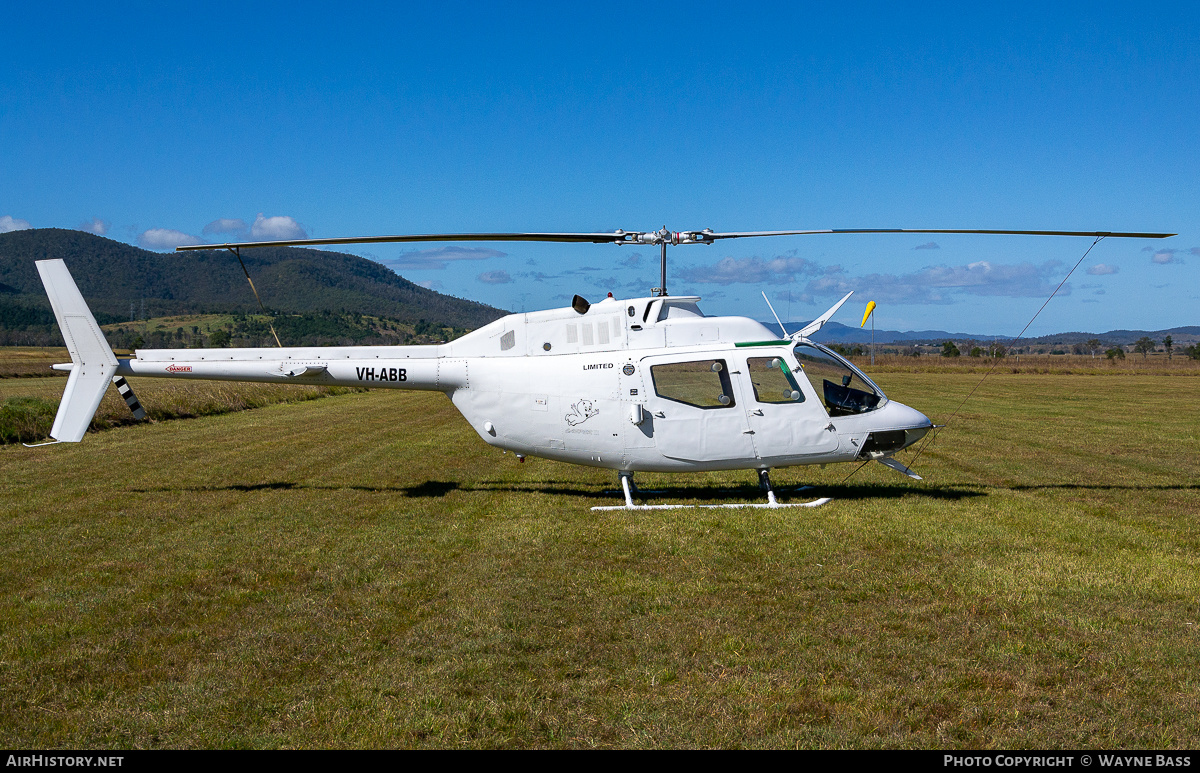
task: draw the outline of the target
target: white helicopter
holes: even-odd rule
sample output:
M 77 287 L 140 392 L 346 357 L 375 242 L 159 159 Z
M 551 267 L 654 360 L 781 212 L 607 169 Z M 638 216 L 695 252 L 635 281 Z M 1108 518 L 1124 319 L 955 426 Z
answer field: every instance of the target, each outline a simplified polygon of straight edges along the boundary
M 751 232 L 667 231 L 648 232 L 436 234 L 294 240 L 187 246 L 177 250 L 227 249 L 239 257 L 241 248 L 393 242 L 532 241 L 660 245 L 662 284 L 647 297 L 590 302 L 577 295 L 570 307 L 506 316 L 451 342 L 438 345 L 137 350 L 132 358 L 117 359 L 62 260 L 36 262 L 73 362 L 53 367 L 71 373 L 47 444 L 81 441 L 110 381 L 140 419 L 145 415 L 124 376 L 353 386 L 444 392 L 485 442 L 513 453 L 618 470 L 625 504 L 597 509 L 644 509 L 680 506 L 634 504 L 632 475 L 639 471 L 678 472 L 756 469 L 768 502 L 724 507 L 817 506 L 830 499 L 790 504 L 778 503 L 767 472 L 776 467 L 874 460 L 911 477 L 921 479 L 892 455 L 920 440 L 935 425 L 918 410 L 889 399 L 874 382 L 844 358 L 810 339 L 853 293 L 794 334 L 777 337 L 761 323 L 745 317 L 704 315 L 695 296 L 669 296 L 666 289 L 666 246 L 709 243 L 732 238 L 843 233 L 1004 234 L 1161 238 L 1173 235 L 1154 233 L 935 229 L 845 229 Z

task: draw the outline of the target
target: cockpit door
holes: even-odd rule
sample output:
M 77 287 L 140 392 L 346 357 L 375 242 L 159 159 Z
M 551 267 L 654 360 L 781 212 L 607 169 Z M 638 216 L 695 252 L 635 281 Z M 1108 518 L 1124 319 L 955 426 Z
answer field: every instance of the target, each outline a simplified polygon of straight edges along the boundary
M 839 443 L 838 434 L 821 402 L 804 376 L 794 372 L 795 368 L 788 361 L 788 349 L 782 347 L 774 351 L 765 351 L 748 356 L 739 362 L 739 374 L 744 406 L 756 454 L 760 459 L 769 463 L 782 461 L 786 458 L 800 458 L 836 452 Z

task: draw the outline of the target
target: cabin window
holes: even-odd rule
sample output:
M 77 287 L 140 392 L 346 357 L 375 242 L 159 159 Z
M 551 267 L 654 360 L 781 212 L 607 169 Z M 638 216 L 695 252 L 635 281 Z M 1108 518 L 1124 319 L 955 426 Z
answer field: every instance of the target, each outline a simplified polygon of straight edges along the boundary
M 747 362 L 756 400 L 762 403 L 783 403 L 804 402 L 804 395 L 784 357 L 748 358 Z
M 658 321 L 688 317 L 705 317 L 695 302 L 681 302 L 667 301 L 663 303 L 657 318 Z
M 864 413 L 879 407 L 884 396 L 875 385 L 855 368 L 839 356 L 823 347 L 810 344 L 799 344 L 794 349 L 796 358 L 818 395 L 822 396 L 828 414 L 832 417 Z
M 657 396 L 703 409 L 732 407 L 735 403 L 732 386 L 725 360 L 702 360 L 658 365 L 651 366 L 651 374 Z

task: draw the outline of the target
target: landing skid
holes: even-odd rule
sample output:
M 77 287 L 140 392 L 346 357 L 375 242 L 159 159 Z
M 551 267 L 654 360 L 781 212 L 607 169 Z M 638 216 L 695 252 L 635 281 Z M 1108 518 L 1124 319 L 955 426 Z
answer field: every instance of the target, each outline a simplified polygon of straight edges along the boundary
M 804 503 L 779 503 L 770 482 L 767 470 L 759 470 L 760 486 L 766 490 L 768 501 L 764 503 L 750 503 L 715 505 L 679 505 L 675 504 L 653 505 L 638 505 L 633 502 L 632 491 L 637 489 L 632 483 L 632 473 L 621 471 L 619 475 L 625 499 L 625 505 L 609 506 L 595 506 L 590 509 L 596 511 L 623 510 L 708 509 L 739 509 L 744 508 L 777 509 L 799 507 L 817 507 L 832 501 L 828 496 Z

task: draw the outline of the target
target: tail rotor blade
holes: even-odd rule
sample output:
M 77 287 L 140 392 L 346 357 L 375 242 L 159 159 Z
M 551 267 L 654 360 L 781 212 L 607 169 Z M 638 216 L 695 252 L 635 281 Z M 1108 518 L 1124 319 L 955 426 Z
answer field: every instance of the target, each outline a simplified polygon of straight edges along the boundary
M 121 376 L 114 376 L 112 381 L 136 419 L 140 421 L 146 419 L 146 413 L 127 381 Z

